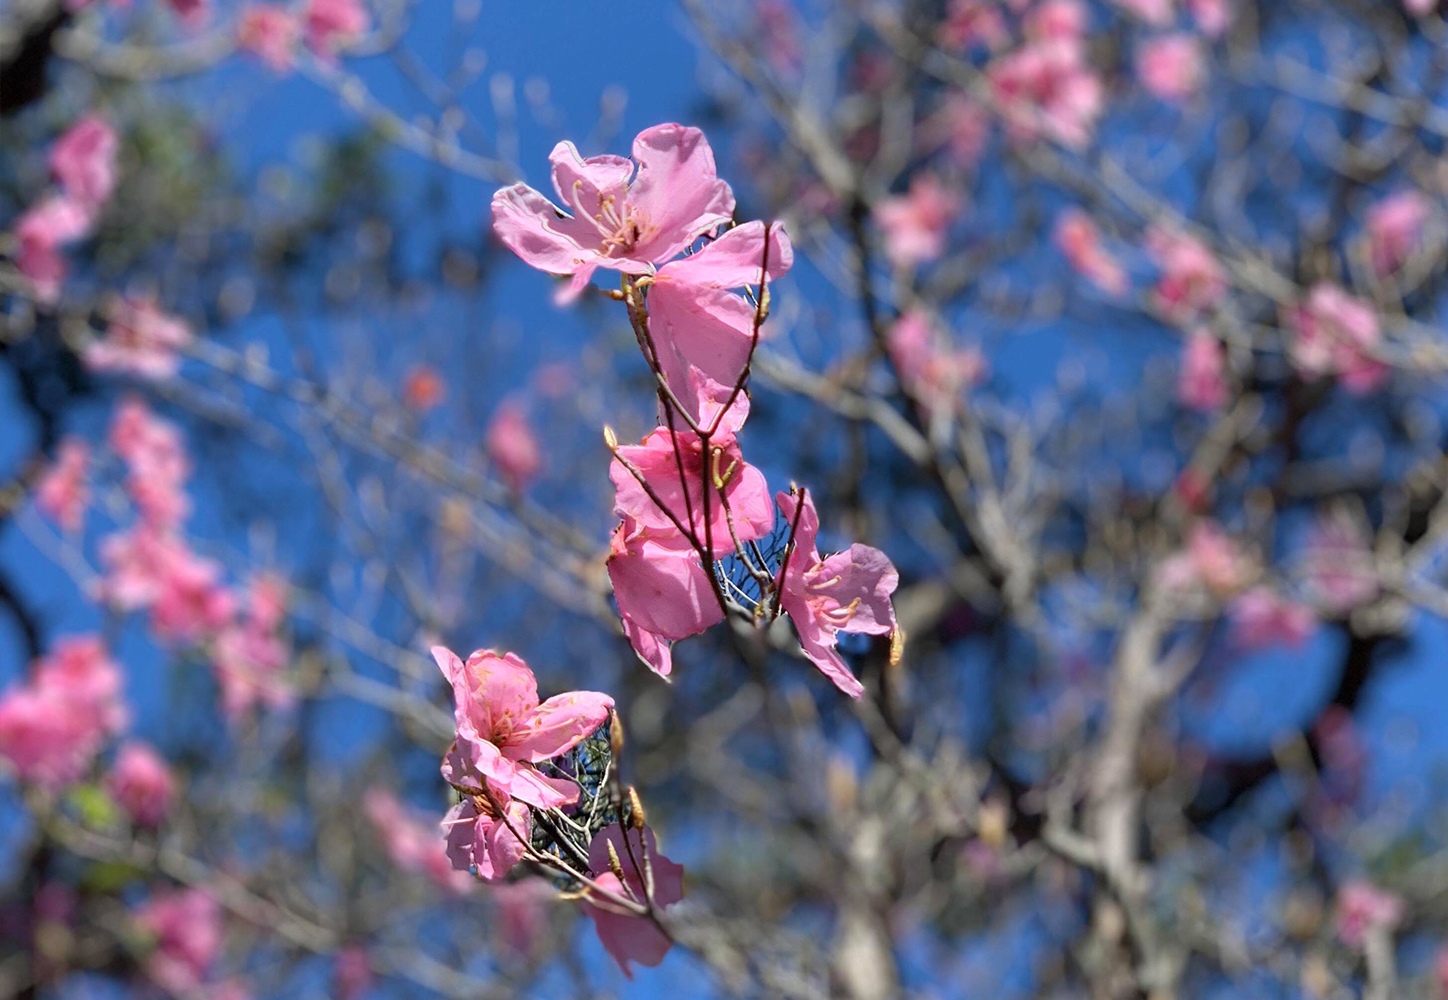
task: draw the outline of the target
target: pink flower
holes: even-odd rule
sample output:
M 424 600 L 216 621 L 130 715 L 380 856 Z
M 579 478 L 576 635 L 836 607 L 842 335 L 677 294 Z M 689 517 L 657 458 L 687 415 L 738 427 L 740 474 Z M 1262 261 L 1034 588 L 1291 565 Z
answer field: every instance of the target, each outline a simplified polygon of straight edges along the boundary
M 632 518 L 625 518 L 613 536 L 607 568 L 627 637 L 640 659 L 660 676 L 669 677 L 672 668 L 671 643 L 702 632 L 723 619 L 723 614 L 697 552 L 681 536 L 658 538 L 648 536 Z
M 1293 334 L 1289 349 L 1293 362 L 1302 373 L 1312 376 L 1334 375 L 1346 390 L 1355 394 L 1370 393 L 1382 386 L 1389 376 L 1389 368 L 1372 356 L 1382 338 L 1377 314 L 1368 302 L 1350 295 L 1336 284 L 1321 281 L 1311 289 L 1305 303 L 1288 313 L 1287 319 Z
M 1203 519 L 1194 522 L 1188 533 L 1184 549 L 1162 562 L 1157 571 L 1157 584 L 1171 589 L 1179 590 L 1201 585 L 1219 596 L 1236 593 L 1249 584 L 1257 571 L 1254 561 L 1215 522 Z
M 1343 885 L 1338 892 L 1336 919 L 1338 936 L 1343 943 L 1353 948 L 1362 948 L 1371 932 L 1379 929 L 1391 932 L 1400 924 L 1404 914 L 1404 904 L 1401 898 L 1362 880 L 1354 880 Z
M 229 720 L 238 721 L 259 702 L 275 709 L 291 704 L 292 692 L 284 677 L 289 658 L 289 649 L 279 632 L 285 620 L 286 590 L 284 582 L 274 576 L 262 575 L 251 580 L 246 597 L 246 615 L 243 621 L 229 621 L 222 625 L 211 645 L 212 665 L 221 689 L 223 709 Z
M 1218 38 L 1225 32 L 1230 20 L 1229 0 L 1187 0 L 1187 6 L 1203 35 L 1209 38 Z
M 106 570 L 97 598 L 123 611 L 131 611 L 151 606 L 157 598 L 172 561 L 185 557 L 185 545 L 173 535 L 143 523 L 123 532 L 110 535 L 101 542 L 101 561 Z
M 1411 14 L 1418 17 L 1423 17 L 1432 13 L 1437 7 L 1438 0 L 1404 0 L 1405 9 Z
M 1211 333 L 1203 330 L 1192 333 L 1186 340 L 1178 381 L 1177 396 L 1184 407 L 1204 412 L 1220 410 L 1228 400 L 1229 390 L 1225 376 L 1225 358 L 1222 346 Z
M 206 16 L 209 0 L 166 0 L 174 13 L 189 27 L 195 27 Z
M 193 888 L 176 890 L 159 890 L 143 905 L 135 911 L 135 918 L 140 927 L 155 940 L 155 947 L 146 962 L 147 972 L 158 985 L 178 995 L 185 995 L 196 989 L 207 976 L 221 948 L 223 941 L 222 915 L 219 905 L 206 891 Z
M 569 296 L 580 293 L 598 266 L 633 274 L 652 273 L 655 264 L 669 260 L 702 235 L 729 221 L 735 200 L 728 184 L 717 177 L 712 150 L 700 130 L 666 123 L 641 132 L 633 142 L 633 161 L 611 154 L 583 159 L 571 142 L 559 143 L 551 153 L 553 185 L 561 201 L 575 213 L 565 215 L 536 190 L 520 183 L 496 192 L 492 204 L 494 229 L 500 239 L 530 266 L 557 275 L 572 275 Z
M 1310 598 L 1328 614 L 1343 615 L 1372 600 L 1380 590 L 1380 579 L 1371 545 L 1372 540 L 1367 526 L 1361 517 L 1339 508 L 1320 517 L 1308 538 L 1303 555 L 1303 568 Z
M 1089 12 L 1080 0 L 1044 0 L 1027 14 L 1024 25 L 1025 33 L 1030 39 L 1040 41 L 1063 40 L 1079 43 L 1088 25 Z
M 1154 225 L 1148 232 L 1146 239 L 1147 248 L 1162 272 L 1155 289 L 1155 296 L 1159 307 L 1177 322 L 1187 322 L 1201 311 L 1209 309 L 1221 301 L 1228 288 L 1224 270 L 1210 249 L 1194 237 Z
M 951 92 L 946 98 L 937 114 L 922 125 L 922 137 L 930 150 L 942 146 L 953 163 L 962 168 L 971 169 L 977 165 L 989 139 L 992 120 L 988 111 L 976 100 L 961 92 Z
M 1113 0 L 1117 6 L 1127 11 L 1148 24 L 1159 27 L 1170 24 L 1173 18 L 1173 0 Z
M 116 133 L 104 119 L 97 115 L 89 115 L 80 120 L 54 142 L 49 155 L 50 170 L 69 199 L 96 212 L 110 196 L 116 183 L 115 160 L 118 143 Z
M 90 454 L 89 446 L 83 439 L 68 437 L 61 442 L 57 459 L 42 476 L 36 487 L 35 500 L 37 508 L 67 531 L 75 532 L 80 530 L 90 498 L 87 476 Z
M 190 470 L 180 433 L 175 426 L 152 415 L 144 402 L 135 397 L 127 397 L 118 408 L 110 429 L 111 446 L 128 467 L 127 490 L 144 522 L 159 529 L 168 530 L 180 524 L 189 512 L 189 501 L 183 487 Z
M 1030 43 L 1012 53 L 994 60 L 987 68 L 987 74 L 1012 135 L 1021 140 L 1043 135 L 1072 149 L 1080 149 L 1086 146 L 1103 107 L 1103 90 L 1100 80 L 1085 62 L 1079 39 L 1054 38 Z
M 663 265 L 648 290 L 650 330 L 659 368 L 691 417 L 698 421 L 708 401 L 700 398 L 700 386 L 712 381 L 724 389 L 733 388 L 752 352 L 756 308 L 732 290 L 743 287 L 758 289 L 765 252 L 765 224 L 755 221 L 731 229 L 696 253 Z M 768 277 L 774 281 L 787 272 L 793 264 L 793 249 L 781 223 L 769 226 Z M 697 383 L 690 373 L 696 369 L 705 380 Z
M 1434 965 L 1434 973 L 1439 993 L 1448 998 L 1448 944 L 1439 948 Z
M 1254 650 L 1278 644 L 1301 646 L 1317 629 L 1316 617 L 1310 606 L 1285 598 L 1268 586 L 1256 586 L 1238 596 L 1230 607 L 1233 641 L 1243 649 Z
M 368 31 L 371 21 L 367 8 L 358 0 L 309 0 L 303 13 L 306 43 L 315 53 L 325 59 L 334 58 L 339 49 L 358 40 Z
M 1380 275 L 1388 274 L 1402 265 L 1418 247 L 1421 240 L 1423 226 L 1432 211 L 1431 204 L 1425 195 L 1416 190 L 1403 190 L 1376 203 L 1368 212 L 1366 227 L 1373 269 Z
M 486 431 L 485 446 L 490 459 L 513 492 L 520 494 L 542 469 L 542 449 L 522 407 L 518 402 L 509 400 L 499 406 Z
M 238 23 L 237 38 L 239 47 L 258 56 L 268 67 L 279 73 L 288 73 L 294 65 L 300 32 L 300 26 L 290 10 L 278 4 L 268 3 L 250 3 L 243 9 Z
M 538 808 L 551 808 L 575 801 L 579 790 L 569 779 L 546 777 L 530 765 L 549 760 L 574 747 L 608 720 L 614 702 L 608 695 L 579 690 L 555 696 L 540 704 L 534 674 L 523 660 L 511 652 L 501 656 L 490 650 L 476 650 L 465 663 L 447 649 L 436 645 L 431 653 L 453 687 L 457 741 L 443 762 L 444 777 L 456 786 L 480 795 L 484 780 L 490 788 Z
M 898 584 L 898 574 L 887 556 L 876 548 L 856 543 L 846 550 L 822 559 L 815 545 L 820 522 L 812 498 L 806 495 L 796 521 L 797 494 L 780 492 L 776 498 L 784 518 L 797 529 L 778 583 L 781 593 L 780 605 L 793 621 L 806 656 L 845 694 L 858 698 L 864 690 L 836 649 L 838 631 L 888 636 L 898 627 L 890 597 Z
M 472 887 L 473 879 L 464 872 L 455 871 L 442 838 L 438 836 L 436 823 L 422 817 L 399 801 L 395 795 L 380 786 L 368 788 L 363 797 L 363 809 L 381 837 L 389 856 L 397 867 L 406 873 L 424 875 L 441 888 L 457 894 L 465 893 Z
M 884 234 L 886 256 L 898 267 L 910 268 L 939 258 L 945 252 L 949 227 L 961 209 L 961 199 L 957 194 L 945 188 L 935 176 L 927 173 L 920 173 L 913 176 L 908 193 L 885 198 L 875 209 L 875 218 Z
M 539 880 L 530 879 L 515 882 L 498 884 L 490 890 L 489 895 L 498 908 L 497 920 L 504 942 L 518 954 L 530 954 L 546 928 L 545 904 L 554 897 L 549 887 Z
M 235 595 L 221 582 L 221 566 L 197 555 L 181 543 L 166 550 L 169 557 L 163 567 L 154 602 L 151 607 L 151 626 L 162 640 L 185 643 L 193 642 L 214 634 L 231 621 L 236 609 Z
M 89 368 L 98 371 L 129 372 L 145 378 L 159 379 L 174 375 L 181 364 L 176 351 L 190 344 L 192 337 L 190 329 L 183 321 L 160 311 L 152 302 L 139 299 L 128 299 L 121 302 L 115 310 L 105 336 L 87 344 L 82 357 Z
M 101 639 L 93 634 L 58 638 L 48 655 L 35 665 L 34 683 L 38 690 L 54 694 L 78 721 L 81 727 L 94 733 L 97 745 L 102 737 L 119 733 L 127 725 L 128 713 L 122 699 L 123 680 L 120 669 L 109 656 Z
M 124 743 L 119 750 L 108 781 L 109 792 L 138 826 L 157 828 L 169 811 L 175 794 L 175 780 L 164 759 L 151 747 L 138 741 Z
M 942 47 L 952 50 L 959 50 L 981 46 L 994 49 L 1008 41 L 1009 37 L 1005 21 L 995 0 L 950 0 L 944 18 L 937 31 L 937 39 Z
M 469 873 L 487 881 L 499 880 L 522 859 L 531 840 L 532 823 L 530 810 L 522 801 L 510 800 L 502 792 L 493 792 L 502 807 L 501 815 L 485 795 L 469 795 L 451 808 L 441 824 L 446 832 L 447 856 L 455 870 Z
M 90 231 L 94 219 L 92 209 L 68 197 L 52 196 L 24 213 L 17 222 L 15 234 L 19 246 L 16 258 L 16 266 L 32 285 L 38 300 L 47 304 L 55 302 L 68 269 L 65 260 L 59 255 L 59 248 L 83 237 Z
M 934 325 L 924 312 L 913 311 L 903 315 L 891 328 L 887 336 L 887 348 L 905 391 L 932 410 L 945 411 L 952 409 L 962 390 L 980 380 L 985 373 L 986 363 L 979 351 L 973 348 L 945 348 L 939 343 Z
M 359 944 L 352 944 L 338 950 L 333 959 L 333 970 L 332 985 L 334 1000 L 357 1000 L 368 992 L 374 980 L 371 965 L 371 960 L 365 947 Z
M 651 875 L 653 904 L 662 910 L 683 897 L 683 868 L 660 853 L 652 829 L 629 829 L 626 840 L 615 824 L 596 833 L 589 847 L 589 867 L 598 886 L 605 891 L 641 902 L 647 899 L 644 874 Z M 585 892 L 584 910 L 594 922 L 601 943 L 617 962 L 626 976 L 632 978 L 630 961 L 647 967 L 658 967 L 671 946 L 671 940 L 649 919 L 623 912 L 602 897 L 589 898 L 590 894 Z M 609 849 L 611 845 L 623 878 L 614 872 Z
M 1149 39 L 1139 45 L 1137 52 L 1137 74 L 1148 92 L 1165 101 L 1181 102 L 1193 95 L 1199 87 L 1202 79 L 1202 63 L 1200 47 L 1196 37 L 1186 33 L 1174 33 Z
M 1120 296 L 1127 291 L 1128 277 L 1123 267 L 1102 245 L 1100 232 L 1093 220 L 1080 208 L 1068 208 L 1059 215 L 1054 232 L 1054 241 L 1073 269 L 1109 295 Z
M 774 513 L 763 472 L 744 461 L 735 435 L 748 415 L 748 399 L 740 393 L 709 444 L 710 454 L 706 457 L 701 438 L 692 431 L 659 427 L 645 437 L 640 445 L 618 447 L 608 473 L 616 489 L 614 512 L 622 519 L 630 519 L 649 537 L 667 541 L 672 546 L 682 545 L 680 524 L 690 531 L 700 546 L 712 545 L 712 554 L 719 555 L 734 550 L 729 521 L 741 542 L 759 539 L 773 529 Z M 707 522 L 704 509 L 706 481 L 709 485 Z M 724 507 L 715 484 L 722 480 Z M 704 419 L 711 420 L 715 412 L 705 409 Z M 646 489 L 633 472 L 642 476 Z
M 0 696 L 0 759 L 6 760 L 20 781 L 56 791 L 80 779 L 88 768 L 98 748 L 94 730 L 86 725 L 59 693 L 29 685 L 14 686 Z

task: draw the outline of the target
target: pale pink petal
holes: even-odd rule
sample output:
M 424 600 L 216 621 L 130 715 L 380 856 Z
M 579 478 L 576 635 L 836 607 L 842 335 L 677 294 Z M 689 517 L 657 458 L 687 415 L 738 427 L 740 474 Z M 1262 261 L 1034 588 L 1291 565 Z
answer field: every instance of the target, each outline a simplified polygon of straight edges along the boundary
M 897 626 L 890 596 L 898 586 L 898 573 L 889 558 L 879 549 L 856 543 L 846 550 L 829 556 L 806 574 L 806 585 L 820 612 L 844 617 L 844 623 L 837 626 L 844 631 L 869 634 L 890 634 Z
M 718 289 L 757 288 L 764 256 L 765 223 L 753 221 L 729 230 L 695 254 L 672 261 L 661 268 L 656 281 L 669 281 Z M 792 267 L 794 256 L 792 246 L 782 223 L 776 222 L 769 226 L 769 247 L 768 278 L 776 281 Z
M 612 698 L 604 694 L 588 691 L 574 691 L 548 698 L 512 729 L 501 748 L 509 759 L 539 762 L 556 757 L 571 749 L 607 722 L 614 703 Z
M 524 184 L 520 183 L 497 191 L 492 199 L 493 228 L 499 239 L 528 265 L 553 274 L 572 275 L 581 268 L 595 263 L 599 254 L 597 248 L 579 242 L 580 228 L 572 219 L 564 216 L 540 193 Z
M 734 197 L 728 184 L 717 176 L 712 150 L 700 129 L 665 123 L 640 132 L 633 143 L 633 156 L 640 168 L 629 193 L 629 204 L 642 216 L 643 228 L 634 256 L 658 262 L 666 261 L 706 232 L 728 221 L 734 212 Z

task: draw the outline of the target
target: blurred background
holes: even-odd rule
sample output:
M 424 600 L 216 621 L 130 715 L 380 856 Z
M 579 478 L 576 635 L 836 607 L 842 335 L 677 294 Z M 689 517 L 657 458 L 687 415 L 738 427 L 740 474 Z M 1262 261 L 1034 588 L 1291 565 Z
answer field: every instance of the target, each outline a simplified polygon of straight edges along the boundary
M 64 998 L 247 997 L 1448 998 L 1448 215 L 1448 29 L 1436 0 L 1010 0 L 642 3 L 314 0 L 290 8 L 204 0 L 3 0 L 0 40 L 0 996 Z M 798 260 L 771 292 L 741 445 L 776 490 L 804 484 L 821 510 L 821 551 L 874 544 L 898 567 L 903 657 L 859 636 L 841 642 L 867 693 L 851 702 L 782 642 L 748 663 L 725 628 L 679 643 L 669 683 L 645 669 L 622 636 L 604 564 L 615 520 L 603 425 L 631 443 L 655 426 L 654 383 L 606 271 L 577 302 L 559 304 L 560 280 L 525 266 L 492 235 L 491 195 L 520 179 L 547 193 L 553 144 L 627 156 L 635 133 L 664 121 L 701 127 L 737 200 L 736 220 L 782 221 Z M 585 688 L 613 695 L 628 739 L 612 758 L 686 882 L 662 965 L 620 969 L 577 902 L 526 863 L 497 885 L 449 869 L 438 824 L 455 797 L 436 769 L 453 736 L 450 694 L 427 650 L 514 650 L 549 694 Z M 57 717 L 47 683 L 115 665 L 88 729 Z

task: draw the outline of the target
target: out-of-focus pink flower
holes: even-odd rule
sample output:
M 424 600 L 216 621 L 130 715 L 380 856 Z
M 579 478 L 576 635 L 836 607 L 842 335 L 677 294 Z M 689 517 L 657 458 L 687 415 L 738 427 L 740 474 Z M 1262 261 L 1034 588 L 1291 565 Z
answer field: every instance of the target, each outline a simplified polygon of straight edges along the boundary
M 1072 149 L 1083 149 L 1087 144 L 1103 107 L 1103 89 L 1100 80 L 1085 62 L 1079 39 L 1054 38 L 1030 43 L 993 61 L 987 68 L 987 73 L 1011 135 L 1021 140 L 1043 135 Z
M 123 679 L 120 669 L 109 656 L 101 639 L 93 634 L 59 638 L 53 645 L 52 650 L 35 665 L 34 682 L 39 691 L 54 693 L 68 707 L 68 711 L 79 718 L 83 727 L 97 733 L 96 739 L 119 733 L 127 723 L 128 713 L 122 698 Z
M 370 14 L 361 0 L 309 0 L 303 13 L 303 18 L 306 43 L 313 52 L 325 59 L 335 58 L 339 50 L 358 40 L 369 30 L 371 22 Z
M 1428 197 L 1416 190 L 1404 190 L 1380 200 L 1369 210 L 1366 221 L 1366 229 L 1372 266 L 1379 275 L 1385 275 L 1399 268 L 1418 247 L 1422 237 L 1422 229 L 1432 210 Z
M 404 377 L 402 397 L 404 404 L 410 409 L 420 413 L 425 413 L 435 408 L 443 402 L 446 396 L 446 385 L 436 369 L 429 365 L 419 364 L 410 368 Z
M 72 532 L 80 530 L 90 498 L 87 475 L 90 458 L 90 447 L 83 439 L 68 436 L 60 444 L 56 460 L 42 476 L 36 487 L 35 500 L 37 508 L 67 531 Z
M 521 404 L 512 400 L 505 400 L 498 408 L 488 426 L 485 436 L 485 447 L 490 459 L 514 493 L 521 493 L 541 470 L 543 461 L 542 449 Z
M 1187 0 L 1187 6 L 1192 16 L 1203 35 L 1209 38 L 1219 38 L 1227 29 L 1230 19 L 1230 0 Z
M 998 48 L 1010 39 L 1004 18 L 995 0 L 950 0 L 945 16 L 937 30 L 937 40 L 942 47 L 956 51 L 981 46 L 991 49 Z
M 1177 396 L 1184 407 L 1204 412 L 1213 412 L 1224 406 L 1228 399 L 1229 389 L 1225 374 L 1225 354 L 1222 346 L 1211 333 L 1203 330 L 1192 333 L 1186 340 L 1178 379 Z
M 1159 27 L 1171 24 L 1174 14 L 1174 0 L 1112 0 L 1117 6 L 1149 24 Z
M 958 194 L 946 188 L 934 174 L 918 173 L 912 178 L 908 193 L 885 198 L 875 209 L 875 218 L 884 235 L 886 256 L 898 267 L 909 268 L 940 258 L 946 248 L 949 227 L 961 210 L 961 199 Z
M 533 765 L 554 758 L 574 747 L 608 720 L 614 699 L 598 692 L 576 691 L 554 696 L 540 704 L 534 674 L 523 660 L 511 652 L 501 656 L 490 650 L 476 650 L 465 663 L 445 647 L 435 646 L 432 655 L 453 688 L 457 742 L 443 761 L 443 777 L 466 794 L 482 794 L 483 785 L 538 808 L 549 808 L 575 802 L 579 789 L 570 779 L 545 777 Z
M 530 954 L 546 928 L 546 904 L 556 896 L 542 880 L 527 879 L 520 881 L 499 884 L 490 890 L 489 896 L 498 909 L 497 923 L 500 928 L 503 941 L 518 954 Z
M 122 677 L 97 637 L 81 636 L 59 639 L 50 653 L 36 664 L 31 681 L 12 688 L 0 696 L 0 757 L 9 761 L 20 780 L 53 790 L 82 778 L 106 738 L 122 730 L 128 717 L 121 695 Z
M 1437 987 L 1443 997 L 1448 997 L 1448 943 L 1439 948 L 1434 965 L 1434 972 Z
M 891 328 L 887 337 L 887 348 L 906 392 L 937 413 L 951 410 L 962 391 L 980 380 L 986 372 L 986 362 L 978 349 L 967 347 L 946 347 L 941 344 L 934 325 L 925 313 L 913 311 L 902 316 Z
M 118 407 L 110 429 L 111 447 L 128 466 L 127 491 L 146 525 L 162 530 L 169 530 L 179 525 L 189 513 L 189 499 L 184 492 L 184 484 L 191 471 L 179 430 L 168 422 L 153 416 L 147 406 L 138 397 L 126 397 Z
M 273 575 L 265 574 L 252 578 L 247 589 L 245 618 L 225 622 L 211 643 L 212 663 L 221 689 L 223 709 L 229 720 L 237 721 L 259 703 L 275 709 L 291 704 L 292 691 L 284 676 L 289 658 L 289 647 L 279 632 L 285 620 L 287 594 L 285 582 Z
M 177 995 L 188 995 L 206 979 L 223 943 L 222 914 L 219 905 L 210 894 L 200 889 L 188 888 L 176 890 L 160 890 L 135 911 L 135 918 L 140 928 L 155 940 L 154 949 L 146 961 L 147 972 L 158 985 Z
M 965 169 L 972 169 L 978 164 L 989 139 L 992 120 L 990 114 L 980 103 L 963 92 L 953 91 L 947 96 L 938 112 L 922 125 L 922 140 L 929 151 L 942 147 L 955 165 Z
M 1381 339 L 1379 320 L 1371 304 L 1349 294 L 1335 283 L 1321 282 L 1313 287 L 1304 303 L 1288 313 L 1287 319 L 1292 331 L 1290 355 L 1298 370 L 1309 376 L 1332 375 L 1348 391 L 1355 394 L 1367 394 L 1381 387 L 1389 377 L 1389 368 L 1372 356 Z
M 159 594 L 164 577 L 173 561 L 180 556 L 178 549 L 184 549 L 184 544 L 173 535 L 142 523 L 126 531 L 108 536 L 101 543 L 101 561 L 106 571 L 96 597 L 122 611 L 131 611 L 152 606 Z
M 166 550 L 170 558 L 163 569 L 150 617 L 152 628 L 162 640 L 185 643 L 193 642 L 215 634 L 230 622 L 236 610 L 236 596 L 223 584 L 220 565 L 193 552 L 183 544 Z
M 795 527 L 794 539 L 778 583 L 781 594 L 780 605 L 793 621 L 806 656 L 843 692 L 858 699 L 864 689 L 837 651 L 837 632 L 890 635 L 898 629 L 891 597 L 898 584 L 898 574 L 887 556 L 876 548 L 856 543 L 846 550 L 822 559 L 815 545 L 820 523 L 812 498 L 806 494 L 801 508 L 798 494 L 781 492 L 776 498 L 784 518 Z
M 464 872 L 454 870 L 443 839 L 439 834 L 436 822 L 424 818 L 398 800 L 394 794 L 378 785 L 364 792 L 363 809 L 381 837 L 389 856 L 398 867 L 409 874 L 424 875 L 443 889 L 460 894 L 467 892 L 473 884 L 472 878 Z
M 137 825 L 144 827 L 158 827 L 169 811 L 175 794 L 175 780 L 165 760 L 150 745 L 130 740 L 120 747 L 108 781 L 109 792 Z
M 626 839 L 614 824 L 596 833 L 589 847 L 589 865 L 595 881 L 602 890 L 639 901 L 645 900 L 644 857 L 648 858 L 647 870 L 652 873 L 653 904 L 662 909 L 682 899 L 684 869 L 659 852 L 654 832 L 646 827 L 641 831 L 630 828 Z M 622 912 L 602 897 L 592 898 L 585 892 L 584 910 L 593 920 L 600 940 L 628 978 L 632 978 L 630 961 L 650 968 L 659 965 L 671 946 L 669 938 L 649 919 Z M 610 846 L 623 874 L 622 879 L 614 872 L 610 854 Z
M 365 947 L 359 944 L 352 944 L 339 949 L 334 956 L 332 979 L 333 995 L 336 1000 L 358 1000 L 368 992 L 374 980 L 370 957 Z
M 469 795 L 450 809 L 441 823 L 446 835 L 447 856 L 455 870 L 469 873 L 487 881 L 499 880 L 522 859 L 531 840 L 532 821 L 530 809 L 521 801 L 511 800 L 502 792 L 495 790 L 494 794 L 502 807 L 501 814 L 484 795 Z
M 1100 232 L 1095 223 L 1082 209 L 1072 207 L 1064 210 L 1058 217 L 1053 236 L 1055 243 L 1073 269 L 1111 296 L 1120 296 L 1126 292 L 1129 279 L 1124 268 L 1103 246 Z
M 1024 30 L 1027 37 L 1036 41 L 1064 41 L 1079 43 L 1086 29 L 1090 13 L 1080 0 L 1044 0 L 1027 14 L 1024 24 Z
M 1284 597 L 1268 586 L 1258 585 L 1244 592 L 1233 601 L 1230 610 L 1233 641 L 1242 649 L 1255 650 L 1278 644 L 1301 646 L 1315 632 L 1318 622 L 1310 606 Z
M 1195 94 L 1202 81 L 1202 61 L 1200 44 L 1193 34 L 1174 33 L 1148 39 L 1138 46 L 1136 64 L 1138 77 L 1148 92 L 1165 101 L 1180 102 Z
M 1437 8 L 1438 0 L 1404 0 L 1405 9 L 1411 14 L 1418 17 L 1423 17 L 1432 13 Z
M 239 47 L 258 56 L 268 67 L 279 73 L 287 73 L 293 68 L 302 27 L 287 7 L 272 3 L 250 3 L 242 10 L 237 29 L 237 39 Z
M 1162 273 L 1154 290 L 1158 306 L 1176 322 L 1186 322 L 1220 302 L 1228 287 L 1224 269 L 1210 249 L 1197 238 L 1154 225 L 1147 233 L 1146 246 Z
M 176 15 L 189 27 L 195 27 L 204 19 L 208 11 L 209 0 L 167 0 L 168 4 Z
M 142 299 L 126 299 L 117 306 L 104 336 L 87 344 L 82 357 L 89 368 L 98 371 L 128 372 L 144 378 L 160 379 L 174 375 L 181 365 L 177 350 L 187 346 L 193 338 L 190 329 L 184 321 L 160 311 L 153 302 Z
M 94 218 L 92 210 L 84 204 L 64 196 L 52 196 L 26 211 L 16 223 L 15 236 L 19 245 L 16 258 L 17 268 L 33 286 L 37 299 L 46 304 L 55 302 L 68 269 L 66 261 L 59 253 L 60 248 L 83 237 L 90 231 Z
M 797 15 L 792 5 L 782 0 L 755 0 L 753 7 L 754 19 L 754 37 L 762 41 L 765 55 L 770 65 L 777 74 L 787 77 L 797 74 L 802 67 L 804 52 L 800 39 Z
M 1203 519 L 1194 522 L 1188 533 L 1184 548 L 1162 562 L 1157 571 L 1157 584 L 1170 589 L 1180 591 L 1200 584 L 1219 596 L 1229 596 L 1249 585 L 1257 572 L 1257 565 L 1215 522 Z
M 724 618 L 698 553 L 680 536 L 651 537 L 631 518 L 625 517 L 613 536 L 607 568 L 627 638 L 642 661 L 661 676 L 669 676 L 672 668 L 671 643 L 704 631 Z
M 557 144 L 551 154 L 553 185 L 561 202 L 575 213 L 569 216 L 553 206 L 539 191 L 520 183 L 496 192 L 492 204 L 494 230 L 500 239 L 529 265 L 552 274 L 573 276 L 566 296 L 578 295 L 599 266 L 630 274 L 649 273 L 708 232 L 729 221 L 735 205 L 730 185 L 717 177 L 713 153 L 701 130 L 667 123 L 642 131 L 633 142 L 633 161 L 611 154 L 583 159 L 570 141 Z
M 1380 579 L 1372 549 L 1369 529 L 1361 517 L 1342 508 L 1320 516 L 1308 538 L 1303 553 L 1303 569 L 1309 594 L 1314 603 L 1328 614 L 1343 615 L 1372 600 L 1380 589 Z
M 100 115 L 88 115 L 80 120 L 55 141 L 49 152 L 49 168 L 68 198 L 96 212 L 110 197 L 116 183 L 115 160 L 118 143 L 116 133 Z
M 1353 880 L 1340 887 L 1337 900 L 1336 923 L 1338 938 L 1351 948 L 1362 948 L 1371 932 L 1379 929 L 1391 932 L 1399 926 L 1404 914 L 1404 903 L 1399 896 L 1378 888 L 1365 880 Z

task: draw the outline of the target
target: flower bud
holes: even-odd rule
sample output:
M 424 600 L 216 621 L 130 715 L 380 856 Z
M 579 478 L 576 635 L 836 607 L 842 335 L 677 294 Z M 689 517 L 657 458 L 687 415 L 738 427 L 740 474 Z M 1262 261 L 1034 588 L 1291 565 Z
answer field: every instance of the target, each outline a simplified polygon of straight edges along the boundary
M 628 788 L 628 795 L 631 813 L 631 825 L 633 829 L 642 830 L 646 823 L 646 812 L 635 787 L 631 785 Z

